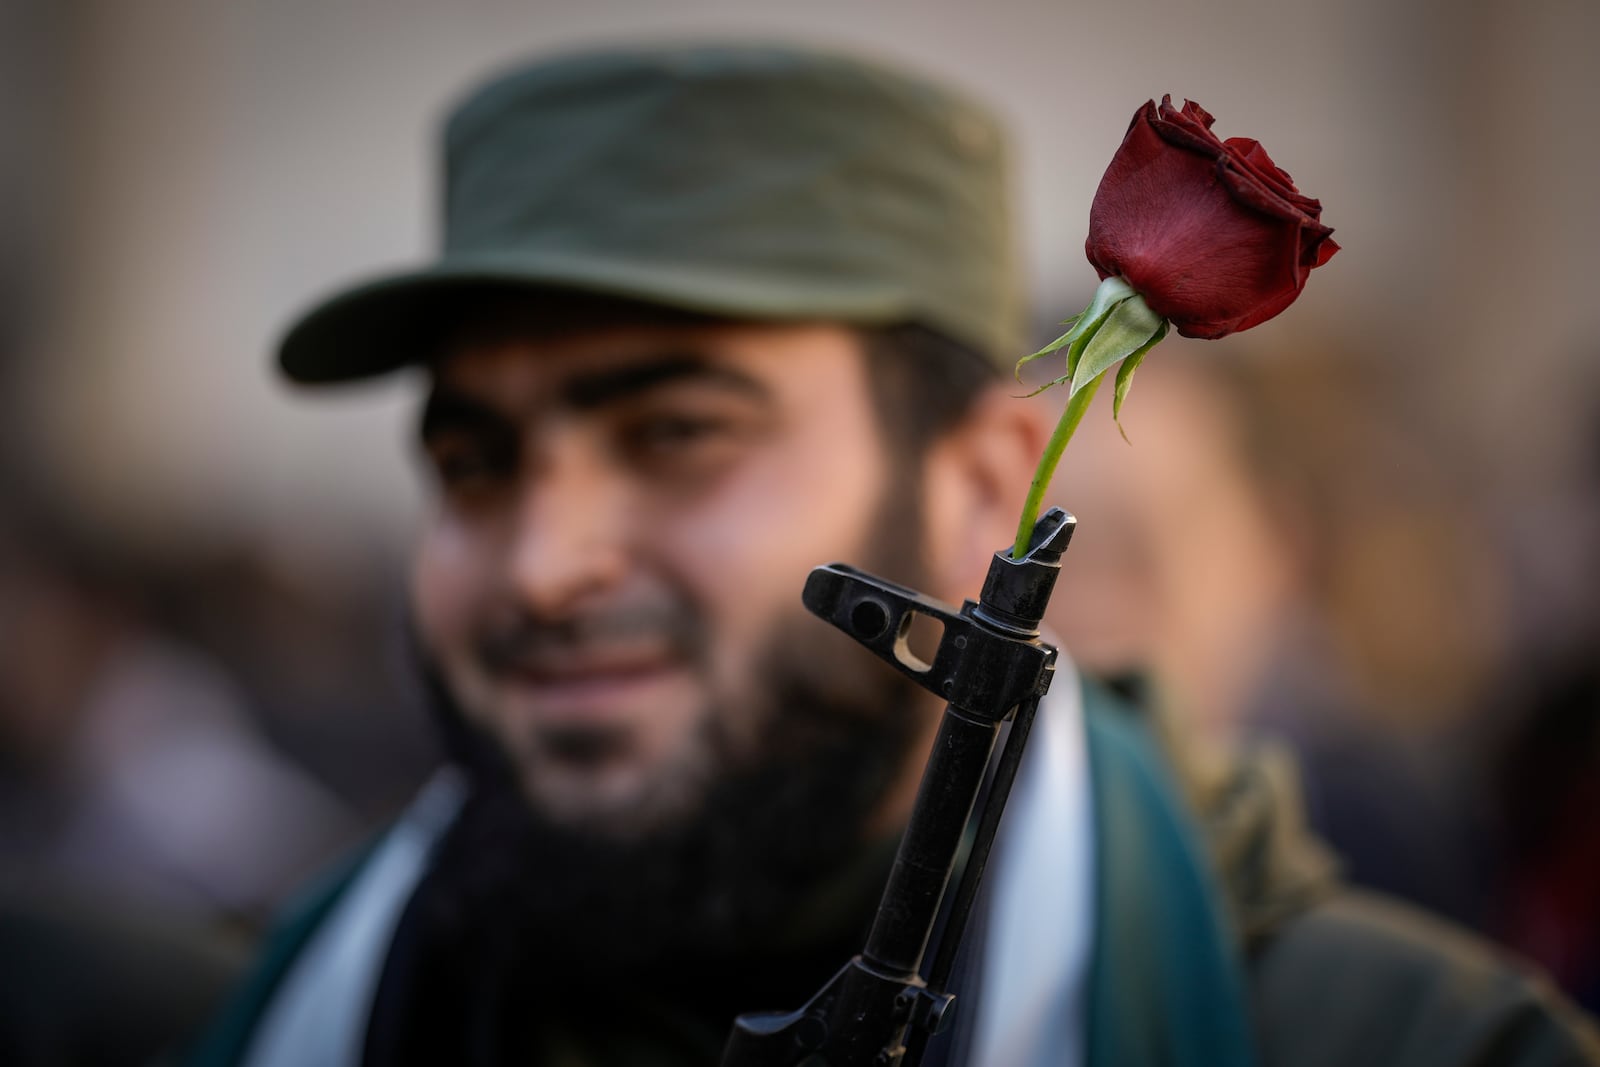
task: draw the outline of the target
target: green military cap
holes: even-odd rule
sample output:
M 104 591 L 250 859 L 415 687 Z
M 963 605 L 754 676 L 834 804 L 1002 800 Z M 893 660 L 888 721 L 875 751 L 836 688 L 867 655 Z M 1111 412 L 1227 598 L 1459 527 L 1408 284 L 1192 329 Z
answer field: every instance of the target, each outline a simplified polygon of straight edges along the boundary
M 643 47 L 563 56 L 519 67 L 487 83 L 453 111 L 444 130 L 444 250 L 433 264 L 359 284 L 313 308 L 291 328 L 280 346 L 280 365 L 290 378 L 306 383 L 359 379 L 429 357 L 466 298 L 489 287 L 582 293 L 743 320 L 822 320 L 864 325 L 916 322 L 941 331 L 1004 365 L 1018 357 L 1022 313 L 1002 128 L 982 106 L 927 80 L 858 59 L 790 47 Z

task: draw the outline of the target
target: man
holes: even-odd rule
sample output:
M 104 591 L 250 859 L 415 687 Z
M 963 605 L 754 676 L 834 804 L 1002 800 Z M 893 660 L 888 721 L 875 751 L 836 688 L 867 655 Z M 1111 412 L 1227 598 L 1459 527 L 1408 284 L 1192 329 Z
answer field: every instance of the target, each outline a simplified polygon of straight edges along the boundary
M 976 591 L 993 550 L 1006 544 L 1046 429 L 995 373 L 1023 350 L 999 126 L 976 105 L 925 81 L 848 59 L 775 48 L 669 48 L 570 56 L 510 72 L 457 109 L 446 130 L 446 249 L 436 265 L 345 292 L 301 319 L 281 347 L 282 368 L 301 383 L 349 380 L 421 363 L 429 373 L 419 441 L 438 493 L 412 573 L 417 647 L 457 771 L 434 782 L 397 826 L 292 914 L 194 1060 L 197 1064 L 712 1064 L 737 1012 L 796 1008 L 860 947 L 938 719 L 938 705 L 801 611 L 797 592 L 811 566 L 838 558 L 951 601 Z M 957 983 L 961 1013 L 926 1062 L 985 1064 L 1576 1062 L 1590 1035 L 1538 987 L 1459 940 L 1334 894 L 1323 865 L 1255 769 L 1205 793 L 1217 831 L 1203 843 L 1149 740 L 1062 663 L 1030 744 Z

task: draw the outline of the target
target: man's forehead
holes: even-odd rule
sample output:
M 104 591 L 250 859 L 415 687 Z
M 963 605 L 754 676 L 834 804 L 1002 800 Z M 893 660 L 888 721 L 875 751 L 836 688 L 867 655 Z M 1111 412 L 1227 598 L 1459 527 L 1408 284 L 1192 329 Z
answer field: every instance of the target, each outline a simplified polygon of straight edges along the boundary
M 434 387 L 509 399 L 572 389 L 574 383 L 652 366 L 683 371 L 695 365 L 709 371 L 733 369 L 776 390 L 821 377 L 836 377 L 841 363 L 857 363 L 864 348 L 858 330 L 830 324 L 700 323 L 602 325 L 554 330 L 525 325 L 484 324 L 458 331 L 429 365 Z

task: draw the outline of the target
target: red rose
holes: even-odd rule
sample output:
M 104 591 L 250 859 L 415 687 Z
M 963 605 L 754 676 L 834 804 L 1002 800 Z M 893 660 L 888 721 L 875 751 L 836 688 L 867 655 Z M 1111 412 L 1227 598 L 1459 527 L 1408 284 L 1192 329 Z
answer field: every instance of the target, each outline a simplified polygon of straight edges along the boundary
M 1297 298 L 1311 269 L 1326 262 L 1339 249 L 1320 220 L 1321 203 L 1300 193 L 1287 173 L 1277 167 L 1257 141 L 1243 138 L 1218 139 L 1210 130 L 1214 118 L 1196 103 L 1186 101 L 1180 112 L 1166 95 L 1159 108 L 1150 100 L 1137 112 L 1093 200 L 1086 252 L 1101 278 L 1120 276 L 1185 337 L 1216 338 L 1257 325 L 1279 313 Z

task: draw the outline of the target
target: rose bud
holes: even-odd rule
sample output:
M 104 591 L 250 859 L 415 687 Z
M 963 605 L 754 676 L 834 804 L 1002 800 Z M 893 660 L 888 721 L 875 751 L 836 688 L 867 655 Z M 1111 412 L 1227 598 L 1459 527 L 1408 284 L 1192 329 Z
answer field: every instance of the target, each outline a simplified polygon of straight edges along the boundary
M 1158 109 L 1152 100 L 1139 108 L 1093 199 L 1086 252 L 1101 278 L 1120 277 L 1183 336 L 1215 339 L 1256 325 L 1280 313 L 1298 296 L 1310 271 L 1326 262 L 1339 249 L 1320 220 L 1321 203 L 1298 192 L 1290 176 L 1275 165 L 1258 142 L 1245 138 L 1218 139 L 1211 131 L 1213 116 L 1189 100 L 1180 112 L 1166 95 Z

